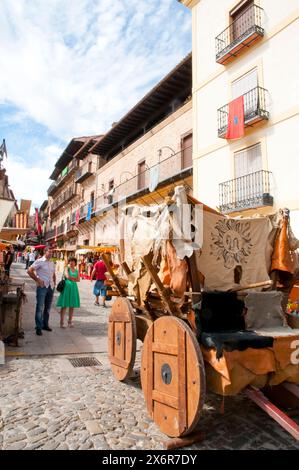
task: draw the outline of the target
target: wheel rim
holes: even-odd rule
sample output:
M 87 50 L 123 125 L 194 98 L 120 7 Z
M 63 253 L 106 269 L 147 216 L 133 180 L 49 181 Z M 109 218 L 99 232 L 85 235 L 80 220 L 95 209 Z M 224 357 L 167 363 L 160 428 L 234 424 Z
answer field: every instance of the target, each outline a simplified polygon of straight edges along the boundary
M 114 303 L 109 317 L 108 334 L 108 355 L 113 373 L 116 378 L 121 381 L 126 380 L 132 373 L 135 361 L 136 351 L 136 324 L 134 311 L 128 299 L 119 297 Z
M 198 422 L 205 398 L 205 376 L 204 363 L 200 348 L 193 332 L 185 322 L 175 317 L 164 316 L 155 321 L 146 334 L 142 354 L 141 379 L 143 392 L 149 413 L 162 432 L 172 437 L 187 435 L 193 430 Z

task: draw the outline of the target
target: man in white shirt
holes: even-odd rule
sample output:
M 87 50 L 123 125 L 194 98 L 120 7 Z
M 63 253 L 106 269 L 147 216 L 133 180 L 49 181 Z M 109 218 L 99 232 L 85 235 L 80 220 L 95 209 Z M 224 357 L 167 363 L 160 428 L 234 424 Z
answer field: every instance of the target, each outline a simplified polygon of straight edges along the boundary
M 50 259 L 52 255 L 52 251 L 47 246 L 44 250 L 44 256 L 38 259 L 31 265 L 27 271 L 29 275 L 37 284 L 36 297 L 36 310 L 35 314 L 36 330 L 36 335 L 42 335 L 42 330 L 51 331 L 53 330 L 49 327 L 49 318 L 54 290 L 56 284 L 55 265 Z

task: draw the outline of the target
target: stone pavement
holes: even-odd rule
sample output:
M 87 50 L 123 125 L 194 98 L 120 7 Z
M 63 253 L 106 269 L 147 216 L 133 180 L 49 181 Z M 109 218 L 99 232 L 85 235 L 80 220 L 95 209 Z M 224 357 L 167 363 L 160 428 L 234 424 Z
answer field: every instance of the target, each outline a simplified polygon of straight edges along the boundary
M 17 351 L 23 354 L 16 356 L 8 356 L 6 364 L 0 368 L 0 449 L 163 449 L 163 441 L 168 440 L 158 429 L 147 414 L 139 379 L 138 368 L 140 361 L 140 352 L 138 352 L 136 374 L 128 383 L 121 383 L 115 380 L 110 370 L 109 363 L 104 347 L 106 334 L 106 323 L 109 310 L 93 306 L 90 295 L 90 283 L 84 282 L 80 285 L 82 307 L 76 315 L 75 328 L 71 330 L 61 330 L 63 334 L 58 340 L 57 316 L 53 310 L 53 319 L 54 331 L 39 337 L 30 333 L 34 311 L 33 283 L 29 282 L 25 284 L 29 301 L 24 312 L 25 330 L 25 344 Z M 206 438 L 202 443 L 194 445 L 190 449 L 299 449 L 298 443 L 242 394 L 225 399 L 225 414 L 220 414 L 221 398 L 209 393 L 204 407 L 198 428 L 204 431 Z M 88 354 L 98 359 L 100 366 L 74 368 L 68 359 L 75 353 L 76 357 Z M 64 341 L 74 348 L 63 355 L 60 351 Z M 46 341 L 52 351 L 45 353 L 41 341 Z M 24 279 L 25 271 L 18 267 L 15 274 Z M 97 352 L 91 352 L 91 343 Z M 81 337 L 86 343 L 82 340 L 79 347 L 78 342 Z
M 23 323 L 26 334 L 24 340 L 19 342 L 21 347 L 16 351 L 21 355 L 39 355 L 107 352 L 107 319 L 110 309 L 95 306 L 92 291 L 92 282 L 84 280 L 79 283 L 79 286 L 82 308 L 75 311 L 74 320 L 75 328 L 60 329 L 59 325 L 60 319 L 59 311 L 56 307 L 56 301 L 59 294 L 56 290 L 54 295 L 53 304 L 49 323 L 53 329 L 53 333 L 47 332 L 43 332 L 43 337 L 36 337 L 34 328 L 35 324 L 35 305 L 36 287 L 34 282 L 30 279 L 25 270 L 23 264 L 13 264 L 12 275 L 14 280 L 18 282 L 26 282 L 26 294 L 28 302 L 23 305 Z

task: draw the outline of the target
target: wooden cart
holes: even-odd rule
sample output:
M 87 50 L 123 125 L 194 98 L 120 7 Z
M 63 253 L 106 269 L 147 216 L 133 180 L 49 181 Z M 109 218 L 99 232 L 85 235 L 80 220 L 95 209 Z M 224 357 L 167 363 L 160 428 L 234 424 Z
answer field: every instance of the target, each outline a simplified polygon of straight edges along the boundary
M 132 375 L 135 360 L 137 338 L 143 342 L 141 366 L 141 382 L 147 408 L 150 415 L 162 432 L 171 437 L 185 436 L 193 432 L 199 421 L 207 389 L 223 395 L 234 395 L 242 391 L 299 441 L 299 425 L 272 403 L 260 389 L 273 391 L 277 384 L 281 387 L 280 398 L 291 393 L 299 409 L 299 370 L 299 364 L 287 363 L 287 351 L 291 355 L 294 340 L 299 346 L 299 329 L 286 334 L 279 331 L 270 332 L 274 339 L 273 347 L 247 351 L 226 352 L 220 360 L 216 359 L 215 351 L 207 349 L 200 343 L 195 318 L 194 306 L 199 301 L 201 293 L 201 279 L 197 270 L 194 254 L 188 260 L 188 278 L 189 292 L 185 293 L 184 303 L 179 306 L 174 300 L 173 292 L 162 284 L 152 260 L 152 255 L 148 254 L 142 258 L 143 264 L 151 278 L 155 290 L 148 293 L 146 300 L 142 304 L 129 296 L 126 288 L 114 273 L 107 258 L 103 257 L 117 291 L 117 297 L 113 305 L 109 318 L 108 337 L 109 357 L 113 373 L 118 380 L 123 381 Z M 125 262 L 123 268 L 129 271 Z

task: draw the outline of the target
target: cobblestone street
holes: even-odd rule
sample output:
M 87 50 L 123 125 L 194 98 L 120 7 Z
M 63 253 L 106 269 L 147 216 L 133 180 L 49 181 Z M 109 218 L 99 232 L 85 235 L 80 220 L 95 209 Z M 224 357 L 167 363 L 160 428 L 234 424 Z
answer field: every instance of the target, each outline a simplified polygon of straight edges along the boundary
M 34 335 L 34 284 L 26 274 L 23 265 L 14 265 L 13 276 L 26 281 L 26 293 L 29 299 L 24 309 L 25 338 L 18 349 L 9 348 L 6 364 L 0 368 L 0 449 L 162 449 L 167 437 L 161 434 L 147 414 L 138 374 L 139 351 L 135 375 L 128 384 L 117 382 L 112 375 L 106 353 L 107 317 L 110 309 L 93 306 L 90 281 L 80 282 L 80 290 L 82 306 L 79 312 L 75 314 L 75 332 L 58 328 L 59 318 L 53 303 L 51 326 L 54 332 L 45 332 L 41 338 Z M 225 414 L 220 413 L 222 398 L 209 394 L 198 427 L 205 432 L 205 441 L 189 448 L 196 449 L 299 449 L 297 442 L 243 395 L 225 399 Z M 74 356 L 93 356 L 101 363 L 97 366 L 75 368 L 68 359 Z M 68 339 L 65 354 L 61 353 L 65 335 Z M 46 351 L 42 346 L 48 341 Z

